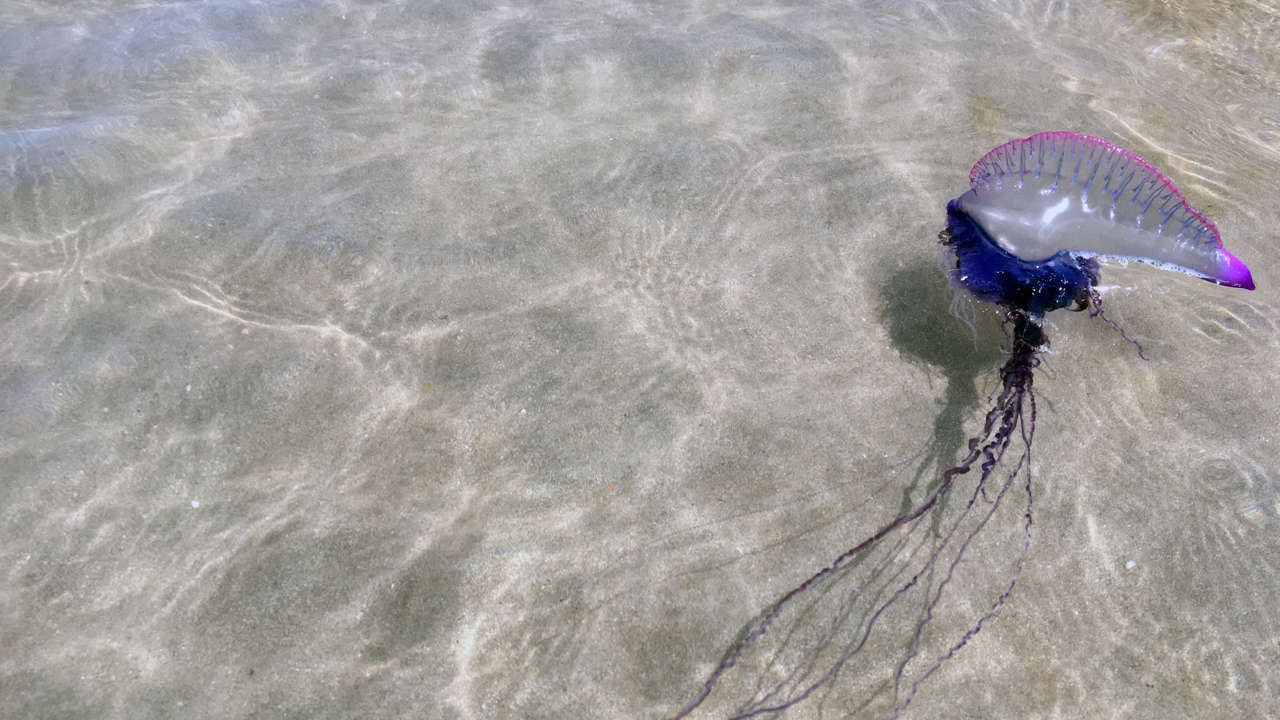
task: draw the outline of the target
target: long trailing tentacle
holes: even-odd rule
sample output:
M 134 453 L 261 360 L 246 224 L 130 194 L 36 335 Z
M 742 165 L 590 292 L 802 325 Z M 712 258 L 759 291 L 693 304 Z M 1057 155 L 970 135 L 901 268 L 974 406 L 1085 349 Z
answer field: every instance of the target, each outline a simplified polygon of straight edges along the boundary
M 830 682 L 848 662 L 862 651 L 884 614 L 917 586 L 928 588 L 922 616 L 916 621 L 907 651 L 893 670 L 892 683 L 896 705 L 890 717 L 899 717 L 923 683 L 957 652 L 999 611 L 1013 590 L 1027 554 L 1031 536 L 1031 496 L 1030 449 L 1034 434 L 1035 404 L 1032 380 L 1043 338 L 1025 315 L 1012 311 L 1006 319 L 1013 324 L 1011 356 L 1001 370 L 1001 387 L 979 433 L 969 440 L 967 457 L 941 474 L 940 482 L 925 498 L 782 596 L 734 647 L 705 681 L 698 694 L 675 715 L 676 720 L 687 717 L 705 701 L 723 677 L 768 633 L 790 605 L 882 545 L 891 534 L 902 531 L 886 553 L 846 595 L 822 635 L 781 680 L 729 718 L 736 720 L 782 711 L 802 701 Z M 1021 549 L 1008 582 L 987 611 L 902 694 L 901 685 L 905 668 L 919 654 L 922 637 L 965 552 L 999 508 L 1003 498 L 1018 477 L 1023 477 L 1027 500 Z M 861 596 L 903 549 L 926 515 L 947 497 L 958 477 L 969 472 L 977 462 L 981 474 L 964 508 L 949 526 L 916 573 L 867 610 L 852 639 L 814 680 L 803 680 L 822 650 L 832 641 Z M 1013 468 L 970 528 L 962 534 L 959 529 L 977 505 L 978 496 L 986 498 L 987 484 L 995 468 L 999 466 L 1016 435 L 1024 448 Z M 951 550 L 942 580 L 935 586 L 921 585 L 960 536 L 959 545 Z
M 1015 362 L 1006 363 L 1004 373 L 1017 375 L 1013 382 L 1023 385 L 1016 404 L 1009 408 L 1012 422 L 1002 427 L 1006 441 L 998 453 L 1001 457 L 1015 427 L 1020 430 L 1023 452 L 981 522 L 972 529 L 954 558 L 927 609 L 927 618 L 917 623 L 914 647 L 918 646 L 925 624 L 940 600 L 944 587 L 951 579 L 965 549 L 998 508 L 1001 499 L 1020 475 L 1023 479 L 1026 502 L 1024 515 L 1023 538 L 1018 557 L 1008 582 L 989 609 L 915 681 L 894 710 L 892 717 L 898 717 L 910 703 L 921 685 L 972 639 L 999 610 L 1012 593 L 1029 551 L 1033 518 L 1033 501 L 1031 467 L 1031 451 L 1035 428 L 1036 404 L 1032 382 L 1032 371 L 1035 365 L 1034 359 L 1024 362 L 1015 357 Z M 908 655 L 899 665 L 895 672 L 895 694 L 897 694 L 902 672 L 912 656 Z M 984 465 L 984 472 L 989 472 L 992 465 Z M 976 494 L 968 503 L 973 504 Z

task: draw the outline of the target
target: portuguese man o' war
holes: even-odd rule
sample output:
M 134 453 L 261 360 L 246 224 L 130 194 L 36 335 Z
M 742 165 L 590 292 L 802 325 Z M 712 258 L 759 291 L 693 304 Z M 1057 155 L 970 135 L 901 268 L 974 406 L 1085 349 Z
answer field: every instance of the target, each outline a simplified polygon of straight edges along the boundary
M 1004 306 L 1011 305 L 1036 317 L 1073 303 L 1081 307 L 1087 302 L 1088 288 L 1097 283 L 1095 257 L 1134 260 L 1194 275 L 1220 284 L 1253 290 L 1249 268 L 1224 248 L 1216 226 L 1190 205 L 1172 183 L 1142 159 L 1103 140 L 1070 132 L 1045 132 L 1001 145 L 983 156 L 970 171 L 971 189 L 948 204 L 948 232 L 956 259 L 957 279 L 977 297 Z
M 945 269 L 954 287 L 1001 310 L 1008 340 L 999 385 L 979 432 L 969 440 L 966 457 L 945 471 L 922 499 L 784 595 L 746 628 L 697 693 L 674 717 L 684 719 L 700 708 L 713 693 L 752 692 L 750 698 L 724 701 L 737 708 L 726 716 L 734 720 L 775 715 L 800 703 L 836 680 L 863 689 L 869 698 L 836 714 L 872 713 L 898 719 L 926 681 L 973 638 L 1010 598 L 1030 547 L 1033 509 L 1031 454 L 1036 415 L 1034 375 L 1047 340 L 1042 325 L 1044 315 L 1058 309 L 1085 310 L 1120 329 L 1104 315 L 1097 286 L 1101 260 L 1139 261 L 1234 288 L 1255 289 L 1249 268 L 1224 248 L 1216 225 L 1190 205 L 1169 180 L 1138 156 L 1100 139 L 1071 132 L 1043 132 L 995 147 L 972 166 L 969 190 L 947 204 L 947 225 L 938 236 Z M 946 609 L 940 604 L 965 555 L 1008 497 L 1022 495 L 1016 556 L 1007 574 L 966 629 L 948 636 L 930 625 Z M 725 680 L 734 669 L 749 676 L 728 691 Z

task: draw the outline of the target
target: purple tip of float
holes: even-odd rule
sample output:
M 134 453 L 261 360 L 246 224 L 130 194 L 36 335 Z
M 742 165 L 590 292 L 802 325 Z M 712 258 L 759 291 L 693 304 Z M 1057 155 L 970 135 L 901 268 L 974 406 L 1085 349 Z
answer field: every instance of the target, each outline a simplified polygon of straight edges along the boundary
M 1001 248 L 1024 261 L 1038 263 L 1064 252 L 1077 257 L 1134 260 L 1184 272 L 1226 286 L 1254 290 L 1251 274 L 1246 265 L 1224 248 L 1216 225 L 1190 204 L 1168 178 L 1135 154 L 1101 139 L 1069 131 L 1048 131 L 1006 143 L 991 150 L 974 165 L 970 174 L 971 190 L 957 200 L 958 207 L 987 232 Z
M 1222 256 L 1222 270 L 1221 279 L 1218 280 L 1219 284 L 1253 291 L 1255 287 L 1249 268 L 1244 263 L 1231 253 L 1224 249 L 1220 251 Z

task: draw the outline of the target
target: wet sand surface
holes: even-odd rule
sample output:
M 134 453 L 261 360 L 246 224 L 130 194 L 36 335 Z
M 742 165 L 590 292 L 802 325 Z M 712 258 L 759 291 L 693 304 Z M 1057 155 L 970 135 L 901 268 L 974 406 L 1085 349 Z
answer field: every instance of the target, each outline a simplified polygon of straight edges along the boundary
M 1252 294 L 1137 265 L 1103 268 L 1107 309 L 1151 360 L 1087 313 L 1052 317 L 1052 351 L 1037 377 L 1034 539 L 1013 598 L 961 654 L 926 682 L 904 718 L 1256 718 L 1280 714 L 1280 418 L 1276 228 L 1280 226 L 1280 31 L 1274 9 L 1189 2 L 1152 12 L 1139 3 L 672 3 L 230 2 L 13 4 L 0 11 L 0 486 L 0 716 L 36 718 L 668 718 L 690 699 L 742 630 L 783 593 L 919 498 L 962 453 L 996 390 L 1003 338 L 995 315 L 981 307 L 973 330 L 955 317 L 936 251 L 946 202 L 966 189 L 969 166 L 992 146 L 1045 129 L 1075 129 L 1129 148 L 1166 172 L 1254 272 Z M 982 534 L 939 608 L 939 638 L 968 628 L 1006 579 L 1022 536 L 1017 503 Z M 894 618 L 876 651 L 786 718 L 874 718 L 893 705 L 886 678 L 909 641 L 910 612 Z M 763 681 L 747 668 L 720 687 L 696 717 L 724 717 Z

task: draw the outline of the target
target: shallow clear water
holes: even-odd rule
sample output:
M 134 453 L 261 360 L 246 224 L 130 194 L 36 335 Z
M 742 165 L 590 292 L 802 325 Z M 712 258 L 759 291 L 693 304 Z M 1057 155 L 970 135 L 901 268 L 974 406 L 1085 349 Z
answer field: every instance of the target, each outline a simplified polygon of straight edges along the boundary
M 1146 347 L 1146 363 L 1104 323 L 1064 312 L 1049 329 L 1054 351 L 1038 378 L 1035 537 L 1013 600 L 972 644 L 926 684 L 907 717 L 1261 717 L 1280 712 L 1280 419 L 1276 229 L 1280 224 L 1280 8 L 1262 3 L 1017 3 L 583 4 L 228 2 L 10 4 L 0 11 L 0 641 L 0 714 L 9 717 L 191 717 L 662 718 L 686 703 L 744 626 L 783 592 L 890 518 L 957 458 L 994 388 L 1001 334 L 987 314 L 973 331 L 955 319 L 935 255 L 945 202 L 965 190 L 969 165 L 993 145 L 1046 128 L 1089 132 L 1132 150 L 1166 171 L 1254 271 L 1253 294 L 1143 267 L 1105 269 L 1109 313 Z M 977 548 L 944 606 L 941 627 L 966 628 L 1016 553 L 1016 514 Z M 890 700 L 886 689 L 849 674 L 788 718 L 874 717 Z M 711 697 L 704 716 L 723 715 L 748 688 L 743 676 Z M 900 644 L 867 667 L 883 673 Z

